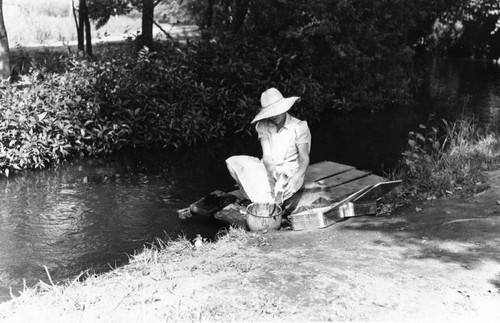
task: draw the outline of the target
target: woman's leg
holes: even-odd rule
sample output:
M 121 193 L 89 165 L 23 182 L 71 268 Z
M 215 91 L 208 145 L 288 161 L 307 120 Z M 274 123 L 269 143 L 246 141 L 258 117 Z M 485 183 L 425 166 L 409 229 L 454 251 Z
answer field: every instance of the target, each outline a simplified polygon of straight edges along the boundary
M 273 198 L 266 170 L 262 162 L 257 158 L 249 156 L 232 156 L 225 161 L 230 174 L 240 187 L 243 193 L 253 202 L 272 202 Z

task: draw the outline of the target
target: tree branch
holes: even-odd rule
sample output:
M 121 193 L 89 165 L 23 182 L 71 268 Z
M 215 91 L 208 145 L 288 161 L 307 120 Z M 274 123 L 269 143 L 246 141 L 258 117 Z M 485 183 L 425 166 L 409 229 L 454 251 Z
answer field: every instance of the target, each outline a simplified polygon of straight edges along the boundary
M 77 11 L 75 5 L 74 0 L 72 0 L 72 7 L 73 15 L 75 22 L 76 28 L 79 29 L 79 23 L 78 23 L 76 11 Z
M 157 0 L 153 5 L 153 7 L 155 7 L 163 1 L 164 0 Z
M 159 24 L 155 21 L 153 19 L 153 24 L 157 26 L 167 37 L 168 38 L 172 40 L 174 40 L 174 39 L 167 31 L 162 28 L 160 24 Z

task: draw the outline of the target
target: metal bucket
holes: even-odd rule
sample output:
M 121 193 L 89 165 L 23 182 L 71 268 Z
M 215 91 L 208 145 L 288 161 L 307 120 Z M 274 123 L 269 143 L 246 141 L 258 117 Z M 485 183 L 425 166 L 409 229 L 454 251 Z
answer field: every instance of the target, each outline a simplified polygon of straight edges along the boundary
M 249 230 L 255 232 L 255 231 L 276 230 L 280 228 L 282 220 L 282 208 L 278 205 L 274 203 L 252 203 L 247 206 L 247 214 L 246 223 Z

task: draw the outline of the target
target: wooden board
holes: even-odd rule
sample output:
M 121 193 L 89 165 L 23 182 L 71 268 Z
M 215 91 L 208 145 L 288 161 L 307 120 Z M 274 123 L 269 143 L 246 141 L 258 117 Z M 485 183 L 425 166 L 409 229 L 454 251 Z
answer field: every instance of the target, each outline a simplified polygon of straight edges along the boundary
M 351 169 L 325 178 L 312 183 L 310 183 L 304 186 L 304 189 L 308 190 L 309 189 L 326 189 L 332 187 L 338 186 L 348 182 L 353 181 L 360 178 L 365 177 L 371 174 L 370 172 L 363 171 L 355 169 Z
M 323 162 L 316 163 L 309 166 L 306 171 L 305 178 L 305 182 L 304 180 L 305 185 L 318 181 L 336 174 L 338 174 L 355 168 L 353 166 L 345 165 L 328 161 L 321 161 Z
M 378 195 L 391 188 L 391 185 L 380 184 L 388 181 L 384 178 L 374 175 L 369 172 L 358 170 L 355 167 L 326 161 L 308 166 L 306 173 L 305 186 L 286 203 L 291 205 L 290 212 L 299 208 L 314 205 L 319 206 L 313 211 L 309 212 L 310 216 L 301 218 L 303 228 L 325 227 L 343 219 L 344 214 L 372 214 L 376 209 L 376 203 L 372 201 L 364 201 L 374 194 Z M 212 217 L 234 226 L 246 227 L 246 216 L 245 212 L 248 201 L 239 190 L 229 193 L 235 196 L 235 201 L 214 214 Z M 366 194 L 358 203 L 354 201 L 346 203 L 341 203 L 349 198 L 353 199 L 353 194 L 360 192 L 366 192 L 368 188 L 371 188 L 370 194 Z M 179 210 L 179 216 L 183 219 L 188 208 Z M 325 205 L 325 200 L 329 207 L 321 209 L 320 205 Z M 347 204 L 350 208 L 347 213 L 345 209 Z M 334 208 L 330 207 L 336 204 Z

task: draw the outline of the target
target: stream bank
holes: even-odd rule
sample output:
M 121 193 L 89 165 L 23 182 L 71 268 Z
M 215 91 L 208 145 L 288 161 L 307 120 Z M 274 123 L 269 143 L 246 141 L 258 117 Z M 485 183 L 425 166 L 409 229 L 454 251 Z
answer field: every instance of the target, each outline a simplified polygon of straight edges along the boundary
M 217 243 L 203 243 L 195 249 L 189 240 L 178 240 L 158 249 L 146 249 L 134 257 L 128 265 L 98 276 L 92 276 L 81 282 L 76 280 L 63 286 L 54 286 L 47 280 L 37 290 L 29 289 L 19 298 L 0 304 L 0 319 L 10 321 L 52 321 L 55 317 L 67 320 L 119 322 L 125 320 L 171 321 L 188 320 L 213 321 L 370 321 L 451 320 L 498 321 L 500 317 L 497 308 L 500 298 L 500 239 L 497 234 L 500 229 L 500 170 L 489 172 L 489 189 L 466 199 L 440 199 L 420 202 L 389 216 L 352 218 L 325 229 L 299 232 L 283 230 L 258 234 L 235 230 L 221 236 Z

